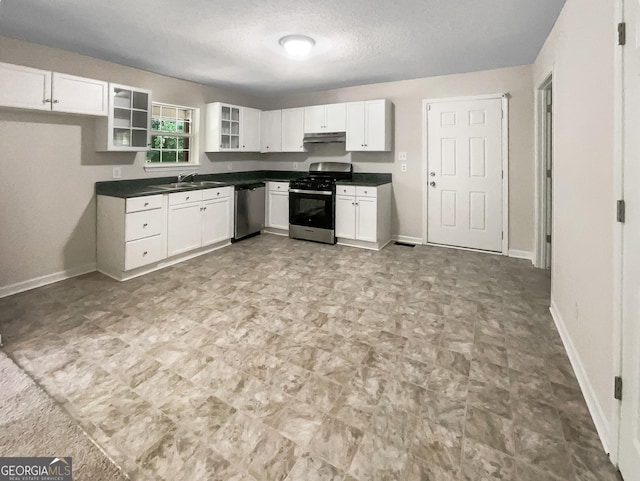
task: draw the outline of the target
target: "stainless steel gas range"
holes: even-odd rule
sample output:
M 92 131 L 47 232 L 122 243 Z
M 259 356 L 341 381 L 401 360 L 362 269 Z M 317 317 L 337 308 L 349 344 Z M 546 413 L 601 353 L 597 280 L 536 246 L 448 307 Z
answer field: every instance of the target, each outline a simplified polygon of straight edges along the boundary
M 335 183 L 339 180 L 352 180 L 352 167 L 351 163 L 329 162 L 319 162 L 310 164 L 308 177 L 290 181 L 289 196 L 289 237 L 326 243 L 335 244 Z

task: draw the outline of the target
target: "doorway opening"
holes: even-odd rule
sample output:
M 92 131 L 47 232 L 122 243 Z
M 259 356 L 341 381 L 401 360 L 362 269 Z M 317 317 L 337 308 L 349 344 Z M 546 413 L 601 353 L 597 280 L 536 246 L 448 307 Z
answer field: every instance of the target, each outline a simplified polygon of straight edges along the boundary
M 540 86 L 537 93 L 538 100 L 537 105 L 538 133 L 538 219 L 537 226 L 538 234 L 537 244 L 536 267 L 550 270 L 552 265 L 553 195 L 553 86 L 552 75 L 548 76 Z

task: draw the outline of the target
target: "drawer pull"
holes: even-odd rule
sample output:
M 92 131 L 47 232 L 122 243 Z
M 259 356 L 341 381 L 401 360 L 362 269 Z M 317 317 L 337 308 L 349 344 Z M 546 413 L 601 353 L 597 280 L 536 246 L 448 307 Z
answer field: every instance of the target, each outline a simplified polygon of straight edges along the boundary
M 364 193 L 367 194 L 368 193 L 365 189 Z
M 144 203 L 144 207 L 146 207 L 150 204 L 147 202 L 146 202 Z
M 217 196 L 221 195 L 220 194 L 220 192 L 217 192 Z
M 190 198 L 190 196 L 188 196 L 187 195 L 186 200 L 189 200 Z

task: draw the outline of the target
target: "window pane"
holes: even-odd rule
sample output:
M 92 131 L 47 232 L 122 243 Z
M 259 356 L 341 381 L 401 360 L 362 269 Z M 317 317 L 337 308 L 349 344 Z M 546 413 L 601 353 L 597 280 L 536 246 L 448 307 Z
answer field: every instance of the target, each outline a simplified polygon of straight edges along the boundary
M 176 163 L 177 153 L 176 151 L 163 151 L 162 154 L 162 163 Z
M 159 149 L 163 147 L 163 137 L 161 136 L 157 136 L 153 135 L 151 138 L 151 147 L 155 149 Z
M 147 161 L 155 163 L 160 162 L 160 151 L 156 150 L 149 150 L 151 151 L 147 151 Z
M 177 140 L 179 140 L 175 137 L 164 137 L 165 141 L 164 142 L 164 148 L 169 149 L 176 149 L 177 147 Z
M 152 110 L 152 115 L 155 117 L 160 117 L 161 115 L 161 106 L 159 105 L 153 105 Z
M 166 118 L 170 118 L 175 119 L 176 117 L 176 108 L 172 107 L 163 106 L 162 109 L 162 116 Z
M 190 120 L 191 118 L 191 109 L 177 109 L 177 119 L 182 120 Z
M 178 151 L 178 162 L 189 162 L 190 160 L 189 151 Z
M 172 132 L 176 132 L 176 121 L 174 120 L 163 119 L 161 125 L 162 123 L 161 130 L 163 131 Z
M 152 118 L 151 125 L 151 129 L 154 130 L 160 130 L 161 123 L 159 119 L 155 118 Z
M 177 148 L 180 149 L 189 149 L 190 147 L 189 137 L 180 137 L 178 138 L 177 139 Z

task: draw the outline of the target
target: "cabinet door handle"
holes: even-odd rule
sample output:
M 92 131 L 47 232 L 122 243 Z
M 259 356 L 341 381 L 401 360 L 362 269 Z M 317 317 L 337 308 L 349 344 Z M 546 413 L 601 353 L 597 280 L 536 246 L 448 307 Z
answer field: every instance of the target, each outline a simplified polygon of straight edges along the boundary
M 51 101 L 51 99 L 45 99 L 44 98 L 43 103 L 50 103 Z
M 146 228 L 148 225 L 148 223 L 143 223 L 143 228 Z
M 144 251 L 143 254 L 143 256 L 146 256 L 148 253 L 148 251 Z
M 204 208 L 201 210 L 206 211 L 206 207 L 202 207 Z
M 220 192 L 217 192 L 217 196 L 221 195 L 220 194 Z
M 55 104 L 60 102 L 59 101 L 59 100 L 53 100 L 52 104 L 53 103 Z

